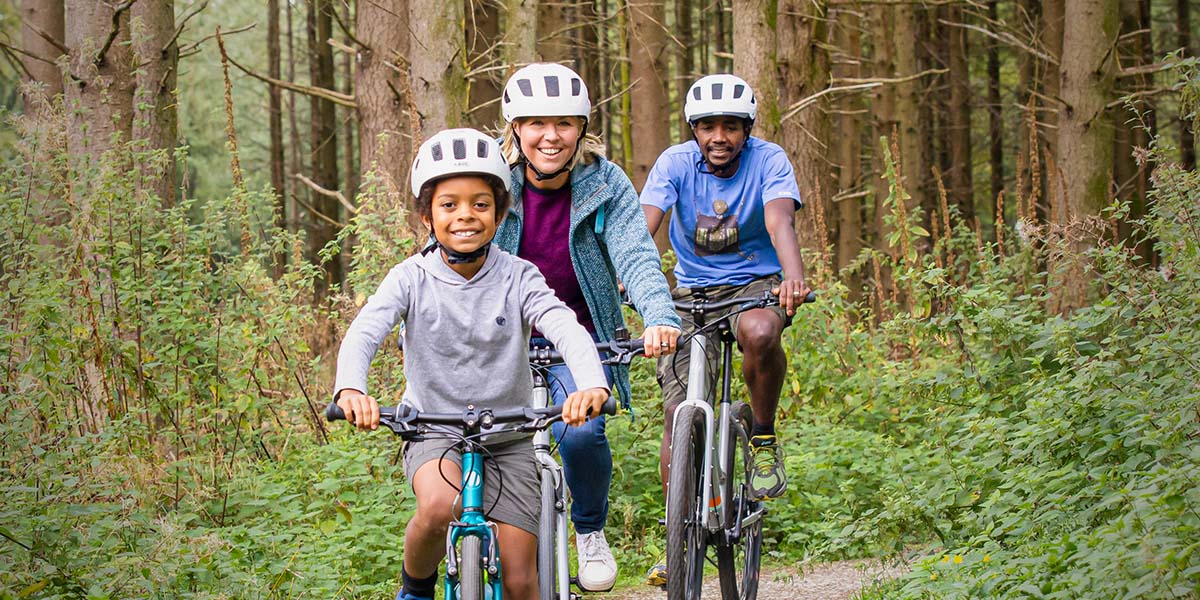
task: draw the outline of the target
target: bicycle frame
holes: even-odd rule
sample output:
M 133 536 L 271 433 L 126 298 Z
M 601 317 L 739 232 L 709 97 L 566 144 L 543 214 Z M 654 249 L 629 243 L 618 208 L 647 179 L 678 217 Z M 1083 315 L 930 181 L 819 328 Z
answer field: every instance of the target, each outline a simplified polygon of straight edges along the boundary
M 472 536 L 480 538 L 481 548 L 485 554 L 484 563 L 487 585 L 491 590 L 492 600 L 502 600 L 502 573 L 498 547 L 498 529 L 497 524 L 486 520 L 483 510 L 484 478 L 483 455 L 478 444 L 468 439 L 465 444 L 462 454 L 461 502 L 462 506 L 461 520 L 451 522 L 447 532 L 446 551 L 446 577 L 444 581 L 444 598 L 453 600 L 458 597 L 459 571 L 458 543 L 465 537 Z
M 732 343 L 721 339 L 722 357 L 721 397 L 715 399 L 719 412 L 714 413 L 713 403 L 707 397 L 708 384 L 707 337 L 698 331 L 689 342 L 691 351 L 688 372 L 687 399 L 675 408 L 673 428 L 678 425 L 677 420 L 683 406 L 693 406 L 702 411 L 705 417 L 705 449 L 702 468 L 703 478 L 702 487 L 703 491 L 702 504 L 706 511 L 705 527 L 711 531 L 724 527 L 724 503 L 732 500 L 721 497 L 719 491 L 723 486 L 732 466 L 714 461 L 712 456 L 723 457 L 727 456 L 730 432 L 730 420 L 727 413 L 730 403 L 732 352 Z M 717 338 L 728 334 L 728 323 L 723 321 Z M 714 418 L 719 418 L 718 425 L 714 432 Z

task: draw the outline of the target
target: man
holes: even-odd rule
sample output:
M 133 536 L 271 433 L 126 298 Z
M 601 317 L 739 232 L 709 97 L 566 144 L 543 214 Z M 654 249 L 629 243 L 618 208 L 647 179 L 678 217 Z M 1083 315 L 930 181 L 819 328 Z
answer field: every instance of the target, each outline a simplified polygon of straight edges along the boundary
M 751 483 L 753 493 L 763 500 L 782 496 L 786 483 L 782 454 L 774 429 L 776 411 L 787 365 L 780 335 L 810 290 L 806 284 L 801 256 L 793 225 L 795 208 L 802 205 L 793 169 L 782 147 L 750 135 L 757 110 L 753 91 L 745 81 L 730 74 L 704 76 L 690 87 L 683 109 L 695 139 L 667 149 L 654 164 L 639 198 L 651 233 L 656 233 L 668 209 L 673 209 L 668 234 L 678 260 L 674 271 L 678 284 L 673 297 L 687 300 L 701 293 L 710 300 L 759 294 L 768 289 L 779 296 L 780 306 L 743 312 L 730 323 L 744 356 L 742 373 L 750 394 L 753 419 L 751 443 L 755 468 Z M 659 358 L 657 377 L 664 394 L 665 428 L 660 450 L 660 473 L 666 486 L 674 408 L 686 398 L 686 374 L 676 376 L 673 362 L 687 366 L 690 352 L 687 344 L 681 344 L 676 357 Z M 656 564 L 647 578 L 651 585 L 665 585 L 665 566 Z M 694 329 L 689 314 L 682 314 L 685 335 Z

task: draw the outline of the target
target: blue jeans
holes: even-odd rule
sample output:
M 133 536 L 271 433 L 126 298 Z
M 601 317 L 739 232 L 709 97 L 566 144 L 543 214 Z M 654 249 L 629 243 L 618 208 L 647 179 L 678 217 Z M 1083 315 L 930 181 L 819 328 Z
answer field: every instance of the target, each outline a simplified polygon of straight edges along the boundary
M 603 530 L 607 520 L 609 505 L 608 498 L 613 469 L 611 450 L 605 432 L 605 416 L 601 415 L 578 427 L 569 427 L 560 422 L 553 425 L 552 433 L 560 454 L 566 481 L 572 497 L 571 510 L 571 520 L 578 535 Z M 557 406 L 563 403 L 569 393 L 576 391 L 576 386 L 568 368 L 564 364 L 550 368 L 547 375 L 552 403 Z M 605 365 L 605 373 L 611 386 L 612 371 Z M 545 340 L 535 337 L 535 345 L 549 345 Z

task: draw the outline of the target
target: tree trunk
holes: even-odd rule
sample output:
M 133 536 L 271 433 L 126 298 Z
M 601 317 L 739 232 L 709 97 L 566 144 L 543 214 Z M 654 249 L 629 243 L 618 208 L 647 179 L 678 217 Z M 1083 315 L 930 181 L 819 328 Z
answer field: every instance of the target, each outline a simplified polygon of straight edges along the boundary
M 1060 108 L 1061 78 L 1060 66 L 1047 62 L 1044 66 L 1041 85 L 1043 96 L 1048 99 L 1039 115 L 1040 138 L 1044 146 L 1044 155 L 1046 159 L 1045 193 L 1042 204 L 1036 207 L 1039 219 L 1050 221 L 1051 204 L 1061 193 L 1061 171 L 1057 168 L 1058 150 L 1058 116 Z M 1042 21 L 1041 40 L 1046 52 L 1061 63 L 1064 22 L 1064 0 L 1046 0 L 1042 7 Z
M 1091 217 L 1098 217 L 1108 198 L 1113 141 L 1113 128 L 1107 117 L 1106 104 L 1111 100 L 1115 67 L 1115 55 L 1111 47 L 1118 34 L 1118 0 L 1066 0 L 1064 20 L 1072 25 L 1064 30 L 1062 65 L 1062 107 L 1059 117 L 1059 163 L 1064 179 L 1065 195 L 1061 209 L 1054 211 L 1057 222 L 1063 228 L 1071 250 L 1060 270 L 1061 281 L 1050 288 L 1055 291 L 1052 307 L 1060 312 L 1084 306 L 1087 299 L 1087 282 L 1082 253 L 1095 244 L 1098 233 L 1084 222 Z
M 269 100 L 269 159 L 271 171 L 271 183 L 274 197 L 275 227 L 281 230 L 286 229 L 286 204 L 287 190 L 285 180 L 286 176 L 283 140 L 282 99 L 282 89 L 271 84 L 268 88 Z M 282 80 L 279 0 L 267 0 L 267 53 L 269 77 Z M 276 276 L 282 275 L 282 260 L 276 263 Z
M 794 165 L 801 195 L 805 208 L 797 213 L 796 228 L 801 247 L 825 260 L 829 243 L 827 210 L 828 200 L 833 190 L 829 157 L 830 126 L 828 102 L 822 101 L 813 104 L 781 124 L 780 141 Z M 779 106 L 786 107 L 824 89 L 829 81 L 828 31 L 826 2 L 822 0 L 779 0 L 778 15 L 777 83 L 765 82 L 769 86 L 780 89 Z M 829 264 L 819 265 L 815 272 L 829 272 Z
M 569 28 L 571 24 L 569 0 L 539 1 L 537 7 L 537 38 L 536 49 L 541 61 L 548 62 L 564 63 L 572 59 L 571 37 Z
M 502 57 L 504 61 L 510 68 L 535 61 L 537 56 L 538 15 L 537 0 L 506 0 L 505 43 L 502 49 Z M 509 73 L 505 72 L 501 74 L 506 80 Z
M 20 55 L 21 63 L 35 82 L 39 84 L 45 99 L 49 100 L 63 93 L 63 76 L 55 62 L 59 60 L 62 51 L 38 34 L 37 29 L 61 43 L 65 38 L 64 8 L 63 0 L 21 0 L 21 25 L 22 49 L 46 60 L 38 60 L 24 55 Z M 39 103 L 35 100 L 22 95 L 25 114 L 32 114 L 40 109 L 35 108 Z M 22 78 L 25 83 L 31 80 L 22 73 Z
M 746 80 L 755 92 L 758 107 L 758 111 L 753 133 L 756 137 L 771 141 L 778 141 L 780 128 L 779 93 L 775 70 L 776 66 L 778 0 L 734 0 L 733 7 L 734 72 Z
M 631 120 L 638 130 L 637 143 L 633 145 L 633 168 L 631 179 L 636 189 L 640 191 L 658 155 L 668 147 L 670 141 L 668 116 L 666 35 L 663 26 L 665 22 L 665 8 L 662 0 L 645 0 L 636 4 L 630 4 L 630 52 L 633 87 L 631 91 Z
M 176 175 L 174 151 L 178 141 L 178 123 L 175 98 L 178 56 L 178 47 L 175 36 L 174 0 L 144 0 L 134 3 L 131 9 L 131 18 L 134 59 L 139 68 L 135 73 L 134 118 L 132 126 L 132 137 L 139 150 L 153 153 L 153 157 L 139 160 L 142 178 L 139 187 L 141 192 L 152 195 L 164 206 L 174 205 L 176 198 Z
M 337 153 L 337 126 L 335 105 L 330 101 L 311 95 L 310 100 L 310 130 L 311 180 L 327 190 L 334 191 L 339 188 Z M 314 86 L 332 90 L 336 87 L 332 50 L 328 42 L 332 33 L 332 13 L 334 9 L 331 0 L 310 0 L 308 18 L 308 39 L 310 80 Z M 319 252 L 338 234 L 334 223 L 339 222 L 340 205 L 337 200 L 314 190 L 310 195 L 310 204 L 315 214 L 309 215 L 308 260 L 320 264 Z M 333 285 L 341 285 L 344 276 L 340 254 L 323 267 L 325 276 L 318 281 L 317 290 L 318 298 Z
M 836 267 L 839 271 L 856 259 L 863 248 L 862 213 L 863 202 L 859 192 L 862 188 L 861 173 L 861 150 L 858 112 L 863 107 L 859 94 L 847 94 L 838 102 L 837 133 L 835 139 L 837 167 L 837 190 L 826 190 L 826 197 L 833 198 L 834 192 L 843 197 L 835 202 L 837 218 L 835 222 L 836 238 L 835 255 Z M 834 48 L 841 51 L 842 55 L 834 60 L 832 67 L 836 79 L 862 77 L 861 62 L 860 18 L 844 7 L 837 15 L 838 38 Z M 858 291 L 860 279 L 855 273 L 847 283 L 852 291 Z
M 356 76 L 356 101 L 360 126 L 359 134 L 361 171 L 364 181 L 377 177 L 381 185 L 380 192 L 385 193 L 398 206 L 410 197 L 408 189 L 408 176 L 413 144 L 409 126 L 412 118 L 408 111 L 408 78 L 386 64 L 405 65 L 404 57 L 409 55 L 409 14 L 406 0 L 374 0 L 361 3 L 358 8 L 356 35 L 367 47 L 359 52 Z
M 346 198 L 352 200 L 356 197 L 360 185 L 359 168 L 356 162 L 356 143 L 355 136 L 359 121 L 356 117 L 355 109 L 338 106 L 336 110 L 341 128 L 341 156 L 342 162 L 341 173 L 345 181 L 341 188 Z M 340 92 L 353 97 L 355 76 L 352 54 L 345 52 L 338 52 L 341 62 Z M 342 10 L 341 22 L 348 28 L 354 21 L 354 0 L 343 0 L 336 6 Z M 345 34 L 341 40 L 347 47 L 352 47 L 353 41 Z M 366 0 L 371 3 L 379 0 Z
M 469 69 L 477 74 L 471 76 L 469 84 L 469 108 L 467 124 L 475 129 L 484 129 L 492 127 L 500 120 L 500 104 L 498 100 L 508 72 L 501 70 L 486 70 L 490 67 L 498 65 L 497 52 L 494 46 L 499 41 L 499 9 L 489 0 L 468 0 L 471 11 L 466 22 L 466 33 Z
M 873 182 L 874 200 L 871 238 L 874 248 L 881 252 L 890 253 L 884 216 L 888 209 L 885 202 L 889 194 L 888 185 L 880 179 L 885 167 L 878 141 L 885 136 L 890 137 L 896 124 L 896 85 L 884 85 L 875 88 L 874 99 L 869 114 L 874 115 L 874 132 L 871 138 L 870 148 L 874 159 L 874 172 L 865 179 Z M 875 75 L 879 78 L 893 78 L 897 75 L 893 37 L 894 19 L 894 7 L 887 4 L 878 4 L 871 7 L 873 25 L 871 29 Z
M 1190 0 L 1176 0 L 1176 24 L 1177 44 L 1185 57 L 1194 56 L 1191 39 L 1190 20 Z M 1196 153 L 1192 121 L 1182 114 L 1180 120 L 1180 131 L 1179 144 L 1181 152 L 1181 163 L 1184 169 L 1192 170 L 1196 169 Z
M 69 118 L 67 144 L 73 167 L 77 175 L 96 176 L 90 169 L 99 167 L 101 157 L 116 144 L 128 142 L 132 133 L 134 87 L 132 54 L 130 46 L 129 5 L 123 4 L 119 15 L 111 4 L 92 0 L 71 0 L 65 4 L 66 46 L 71 49 L 68 65 L 71 81 L 64 91 Z M 85 208 L 90 201 L 87 184 L 71 187 L 78 207 Z M 122 167 L 110 164 L 114 168 Z
M 289 165 L 290 173 L 294 174 L 305 172 L 301 148 L 302 142 L 302 135 L 298 126 L 296 106 L 297 93 L 289 91 L 287 95 L 287 108 L 290 134 L 289 139 Z M 285 8 L 285 21 L 287 25 L 287 53 L 288 57 L 287 74 L 287 81 L 295 83 L 296 79 L 295 38 L 293 28 L 293 21 L 292 2 L 288 1 L 283 3 Z M 294 234 L 300 231 L 301 225 L 301 219 L 298 199 L 301 195 L 294 181 L 290 187 L 291 191 L 286 200 L 288 231 Z M 290 178 L 285 177 L 285 186 Z
M 444 2 L 440 0 L 411 0 L 409 4 L 409 16 L 411 27 L 411 84 L 414 103 L 418 110 L 420 142 L 442 129 L 462 126 L 467 103 L 467 91 L 465 83 L 465 36 L 463 30 L 464 8 L 461 2 Z
M 679 47 L 675 54 L 677 59 L 675 92 L 678 102 L 674 112 L 674 121 L 678 129 L 678 141 L 690 139 L 691 131 L 682 111 L 686 93 L 692 83 L 699 77 L 695 69 L 692 18 L 692 0 L 675 0 L 675 36 L 679 42 Z
M 1002 104 L 1000 93 L 1000 63 L 998 41 L 989 39 L 987 55 L 988 89 L 988 98 L 990 149 L 989 161 L 991 180 L 991 193 L 986 206 L 999 197 L 1004 187 Z M 995 31 L 994 23 L 998 22 L 998 0 L 988 0 L 989 31 Z M 1003 223 L 994 223 L 994 241 L 1002 233 L 996 233 L 1003 227 Z
M 927 206 L 928 199 L 926 182 L 930 174 L 929 148 L 926 143 L 926 126 L 922 118 L 923 92 L 927 82 L 924 78 L 915 78 L 896 84 L 896 119 L 899 135 L 898 146 L 901 156 L 893 157 L 900 166 L 904 187 L 911 197 L 905 208 L 910 209 L 919 206 Z M 895 23 L 893 34 L 895 57 L 896 77 L 911 77 L 921 71 L 918 56 L 918 42 L 921 38 L 919 22 L 918 8 L 916 4 L 896 4 L 895 9 Z M 913 214 L 911 210 L 907 210 L 907 214 Z
M 949 162 L 945 175 L 949 204 L 957 207 L 960 218 L 970 223 L 974 218 L 971 130 L 971 93 L 969 71 L 969 40 L 968 31 L 965 27 L 951 26 L 945 28 L 947 44 L 947 60 L 949 92 L 946 145 Z M 961 5 L 946 6 L 947 21 L 964 24 L 964 15 Z
M 1119 222 L 1118 236 L 1126 244 L 1134 247 L 1137 253 L 1149 264 L 1153 258 L 1152 244 L 1135 228 L 1134 222 L 1146 217 L 1151 167 L 1148 158 L 1139 162 L 1134 156 L 1138 151 L 1148 149 L 1155 129 L 1155 108 L 1149 99 L 1132 100 L 1132 107 L 1121 106 L 1115 109 L 1112 119 L 1115 126 L 1113 172 L 1119 198 L 1130 205 L 1129 213 Z M 1121 65 L 1146 66 L 1155 62 L 1150 34 L 1151 27 L 1148 2 L 1144 0 L 1120 0 L 1121 27 L 1124 41 L 1119 48 Z M 1145 92 L 1155 87 L 1152 75 L 1139 75 L 1123 79 L 1120 94 Z

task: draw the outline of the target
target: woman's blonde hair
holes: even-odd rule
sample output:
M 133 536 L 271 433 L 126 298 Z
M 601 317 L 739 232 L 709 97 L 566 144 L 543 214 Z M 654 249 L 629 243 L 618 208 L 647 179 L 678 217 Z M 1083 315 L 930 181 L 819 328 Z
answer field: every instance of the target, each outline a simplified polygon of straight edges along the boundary
M 581 164 L 590 164 L 595 161 L 597 157 L 604 157 L 606 152 L 604 144 L 599 137 L 591 133 L 587 133 L 579 144 L 578 149 L 566 166 L 570 170 Z M 510 165 L 514 165 L 521 161 L 522 156 L 519 141 L 515 132 L 516 124 L 526 118 L 519 118 L 505 125 L 501 146 L 504 157 Z

